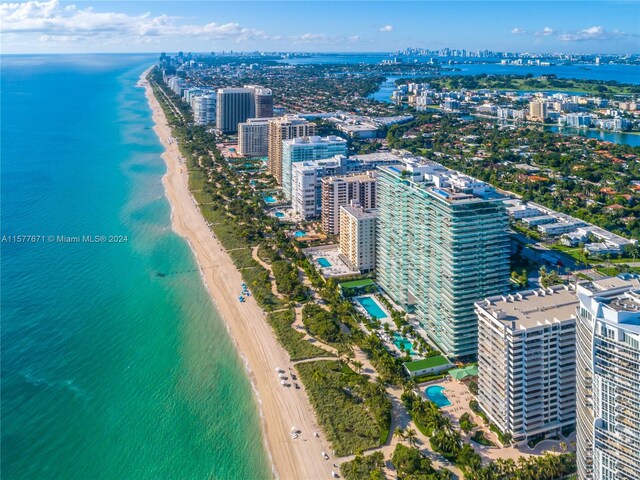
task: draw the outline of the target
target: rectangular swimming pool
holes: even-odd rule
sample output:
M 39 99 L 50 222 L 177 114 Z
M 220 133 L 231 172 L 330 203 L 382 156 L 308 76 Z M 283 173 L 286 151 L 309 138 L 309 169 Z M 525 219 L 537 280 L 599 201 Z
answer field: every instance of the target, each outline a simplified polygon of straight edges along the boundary
M 355 298 L 369 314 L 373 318 L 380 319 L 387 318 L 387 315 L 375 299 L 369 296 L 364 297 Z

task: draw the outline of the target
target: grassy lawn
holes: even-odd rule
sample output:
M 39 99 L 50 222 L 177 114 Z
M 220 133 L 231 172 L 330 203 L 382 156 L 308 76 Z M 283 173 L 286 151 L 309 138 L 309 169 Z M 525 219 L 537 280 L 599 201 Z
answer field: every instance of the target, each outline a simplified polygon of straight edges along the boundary
M 391 405 L 382 386 L 370 382 L 347 367 L 343 368 L 338 361 L 315 361 L 317 362 L 300 363 L 296 367 L 320 422 L 337 456 L 352 454 L 359 450 L 364 450 L 380 446 L 382 433 L 389 430 Z
M 360 279 L 362 280 L 357 280 L 346 282 L 340 284 L 341 288 L 346 289 L 357 288 L 371 285 L 375 285 L 374 281 L 370 279 Z
M 293 361 L 317 357 L 333 357 L 333 355 L 303 339 L 304 334 L 293 329 L 291 325 L 294 320 L 294 311 L 289 309 L 289 310 L 274 312 L 268 315 L 267 320 L 274 331 L 278 340 L 289 353 L 291 360 Z

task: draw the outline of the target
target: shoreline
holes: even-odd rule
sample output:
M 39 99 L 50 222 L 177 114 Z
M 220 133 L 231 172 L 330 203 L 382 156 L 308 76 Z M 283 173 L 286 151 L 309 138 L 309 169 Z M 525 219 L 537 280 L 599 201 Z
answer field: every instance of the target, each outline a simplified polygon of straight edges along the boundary
M 266 454 L 271 463 L 272 475 L 283 480 L 330 478 L 334 461 L 322 459 L 322 452 L 332 450 L 317 422 L 303 385 L 298 390 L 281 386 L 275 372 L 276 366 L 286 371 L 294 369 L 288 353 L 281 347 L 267 322 L 265 313 L 257 304 L 253 296 L 247 298 L 245 303 L 238 302 L 236 298 L 243 280 L 228 254 L 217 240 L 204 219 L 188 188 L 188 170 L 181 161 L 177 142 L 167 142 L 172 133 L 164 113 L 146 78 L 150 68 L 141 75 L 138 85 L 144 88 L 154 123 L 153 129 L 164 149 L 162 154 L 167 170 L 162 179 L 167 199 L 170 203 L 172 229 L 187 241 L 196 259 L 204 285 L 224 323 L 250 380 L 256 406 L 260 417 L 261 429 Z M 289 434 L 293 425 L 303 432 L 294 441 Z M 320 438 L 313 437 L 315 431 L 320 432 Z

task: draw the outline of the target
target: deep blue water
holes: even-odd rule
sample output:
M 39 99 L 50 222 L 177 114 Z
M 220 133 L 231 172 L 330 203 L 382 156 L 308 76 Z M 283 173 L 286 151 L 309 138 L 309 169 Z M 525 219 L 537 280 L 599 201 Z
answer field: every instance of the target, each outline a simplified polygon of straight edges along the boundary
M 135 86 L 140 73 L 154 61 L 150 56 L 2 56 L 1 127 L 1 235 L 43 235 L 43 241 L 32 243 L 1 243 L 2 321 L 1 354 L 1 462 L 3 479 L 261 479 L 270 477 L 270 469 L 263 448 L 256 405 L 240 359 L 202 283 L 190 248 L 170 227 L 170 209 L 160 180 L 165 171 L 143 90 Z M 56 236 L 119 235 L 128 237 L 124 243 L 62 243 Z
M 541 66 L 525 66 L 503 65 L 499 63 L 481 63 L 442 65 L 444 69 L 440 74 L 447 75 L 507 74 L 521 75 L 532 74 L 536 76 L 554 74 L 562 78 L 569 78 L 603 80 L 616 80 L 622 83 L 640 84 L 640 65 L 612 65 L 604 64 L 599 66 L 584 64 Z M 393 55 L 386 53 L 367 53 L 351 54 L 346 53 L 342 54 L 335 54 L 313 55 L 305 57 L 298 57 L 281 60 L 291 64 L 333 64 L 337 63 L 348 64 L 377 64 L 393 58 Z M 416 59 L 418 63 L 426 63 L 430 57 L 403 57 L 404 62 L 410 64 Z

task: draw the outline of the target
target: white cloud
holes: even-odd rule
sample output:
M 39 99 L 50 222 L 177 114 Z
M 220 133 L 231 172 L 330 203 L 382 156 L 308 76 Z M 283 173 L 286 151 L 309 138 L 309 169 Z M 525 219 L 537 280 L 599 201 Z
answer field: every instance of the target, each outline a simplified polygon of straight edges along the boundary
M 612 39 L 638 37 L 638 34 L 630 34 L 617 30 L 608 31 L 603 26 L 593 26 L 574 32 L 566 32 L 558 36 L 559 40 L 567 42 L 594 41 L 610 40 Z
M 538 36 L 550 36 L 554 34 L 555 32 L 555 30 L 550 27 L 546 26 L 542 31 L 539 31 L 535 32 L 535 35 Z
M 510 32 L 512 34 L 524 34 L 527 32 L 523 29 L 518 27 L 514 27 Z
M 394 27 L 391 25 L 387 25 L 382 27 L 378 30 L 381 32 L 390 32 L 394 31 Z
M 292 35 L 287 38 L 294 44 L 317 44 L 338 45 L 346 43 L 357 43 L 363 40 L 359 35 L 354 35 L 346 37 L 342 35 L 330 35 L 323 33 L 306 33 L 299 35 Z
M 222 24 L 213 22 L 201 25 L 191 24 L 180 24 L 178 18 L 162 15 L 153 17 L 150 13 L 139 15 L 130 15 L 113 12 L 97 12 L 90 8 L 79 9 L 75 5 L 61 6 L 58 0 L 36 1 L 21 3 L 0 3 L 0 22 L 2 34 L 13 34 L 19 36 L 34 36 L 44 42 L 59 41 L 66 42 L 75 41 L 84 38 L 91 41 L 116 40 L 127 42 L 132 40 L 145 42 L 162 37 L 199 37 L 204 39 L 241 41 L 253 39 L 266 39 L 271 38 L 263 31 L 244 27 L 237 23 L 231 22 Z

